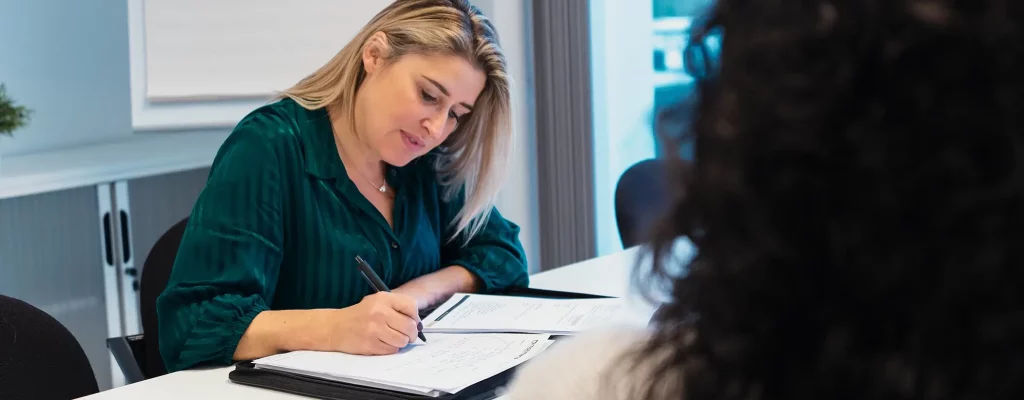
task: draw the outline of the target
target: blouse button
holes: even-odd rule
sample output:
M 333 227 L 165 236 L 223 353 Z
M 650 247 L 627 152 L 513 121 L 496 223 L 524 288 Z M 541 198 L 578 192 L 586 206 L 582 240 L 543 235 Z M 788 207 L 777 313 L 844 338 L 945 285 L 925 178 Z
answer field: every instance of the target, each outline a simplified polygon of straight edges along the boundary
M 393 249 L 397 249 L 398 248 L 398 244 L 396 242 L 392 242 L 391 245 L 391 246 Z

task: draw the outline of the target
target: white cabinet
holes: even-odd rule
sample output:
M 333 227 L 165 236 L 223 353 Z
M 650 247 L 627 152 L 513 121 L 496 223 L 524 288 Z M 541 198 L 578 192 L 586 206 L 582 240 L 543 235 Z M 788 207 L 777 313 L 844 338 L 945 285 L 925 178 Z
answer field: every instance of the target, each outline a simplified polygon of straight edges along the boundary
M 109 337 L 137 334 L 142 330 L 138 291 L 143 263 L 156 240 L 175 223 L 188 216 L 205 183 L 208 167 L 192 170 L 4 199 L 0 199 L 0 293 L 21 299 L 46 311 L 67 327 L 85 349 L 101 390 L 124 384 L 120 370 L 109 354 L 105 340 Z
M 23 300 L 49 313 L 68 328 L 83 347 L 93 367 L 100 390 L 118 386 L 124 381 L 106 346 L 106 338 L 141 333 L 138 291 L 143 264 L 152 246 L 167 229 L 188 215 L 205 184 L 210 165 L 228 131 L 196 132 L 161 135 L 138 135 L 130 140 L 104 143 L 24 156 L 5 156 L 0 171 L 0 293 Z

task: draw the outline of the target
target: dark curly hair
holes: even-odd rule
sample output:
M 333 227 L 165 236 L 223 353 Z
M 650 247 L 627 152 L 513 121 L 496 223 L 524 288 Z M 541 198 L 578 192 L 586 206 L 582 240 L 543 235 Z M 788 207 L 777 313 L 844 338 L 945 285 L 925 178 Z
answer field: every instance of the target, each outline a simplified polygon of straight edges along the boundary
M 1024 0 L 719 0 L 692 33 L 688 59 L 698 77 L 692 124 L 668 135 L 678 143 L 693 140 L 694 158 L 670 184 L 686 194 L 674 204 L 648 249 L 654 265 L 640 275 L 647 282 L 670 281 L 672 298 L 656 318 L 657 332 L 637 355 L 639 360 L 667 353 L 648 386 L 676 380 L 684 382 L 684 393 L 668 396 L 688 400 L 957 399 L 1024 399 L 1024 39 Z M 693 258 L 683 265 L 669 261 L 674 242 L 686 237 L 694 246 Z M 721 37 L 721 48 L 713 58 L 699 57 L 708 54 L 708 37 Z

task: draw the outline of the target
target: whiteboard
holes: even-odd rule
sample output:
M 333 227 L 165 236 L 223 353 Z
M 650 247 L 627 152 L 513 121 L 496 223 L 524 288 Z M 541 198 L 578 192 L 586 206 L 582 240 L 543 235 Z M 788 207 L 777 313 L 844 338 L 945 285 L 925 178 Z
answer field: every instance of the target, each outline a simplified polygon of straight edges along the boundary
M 149 101 L 176 101 L 202 99 L 222 99 L 269 96 L 292 85 L 321 66 L 339 51 L 372 17 L 389 4 L 390 0 L 143 0 L 146 77 L 146 96 Z
M 132 126 L 135 131 L 176 131 L 184 129 L 228 128 L 233 126 L 246 114 L 270 100 L 274 94 L 291 86 L 329 60 L 375 15 L 393 0 L 128 0 L 129 52 L 131 88 Z

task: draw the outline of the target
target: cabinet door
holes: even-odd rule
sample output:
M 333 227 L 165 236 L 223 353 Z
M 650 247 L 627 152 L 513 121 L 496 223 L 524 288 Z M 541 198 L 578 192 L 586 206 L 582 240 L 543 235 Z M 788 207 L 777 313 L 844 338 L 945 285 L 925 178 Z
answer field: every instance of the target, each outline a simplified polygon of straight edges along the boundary
M 100 390 L 110 389 L 113 385 L 112 368 L 116 368 L 106 347 L 106 341 L 112 330 L 120 332 L 117 304 L 116 284 L 111 288 L 106 287 L 106 278 L 112 277 L 116 280 L 113 263 L 108 264 L 104 237 L 102 192 L 110 193 L 108 185 L 102 185 L 0 200 L 0 293 L 25 301 L 47 312 L 65 326 L 73 334 L 84 349 L 94 371 Z M 114 315 L 108 315 L 108 305 L 113 306 Z M 108 289 L 113 289 L 113 296 L 108 296 Z
M 118 253 L 121 272 L 121 293 L 124 297 L 125 311 L 125 327 L 127 335 L 142 332 L 138 292 L 143 267 L 148 254 L 158 240 L 170 227 L 189 216 L 196 200 L 205 185 L 209 168 L 193 170 L 126 181 L 115 182 L 114 186 L 116 226 L 119 243 Z

